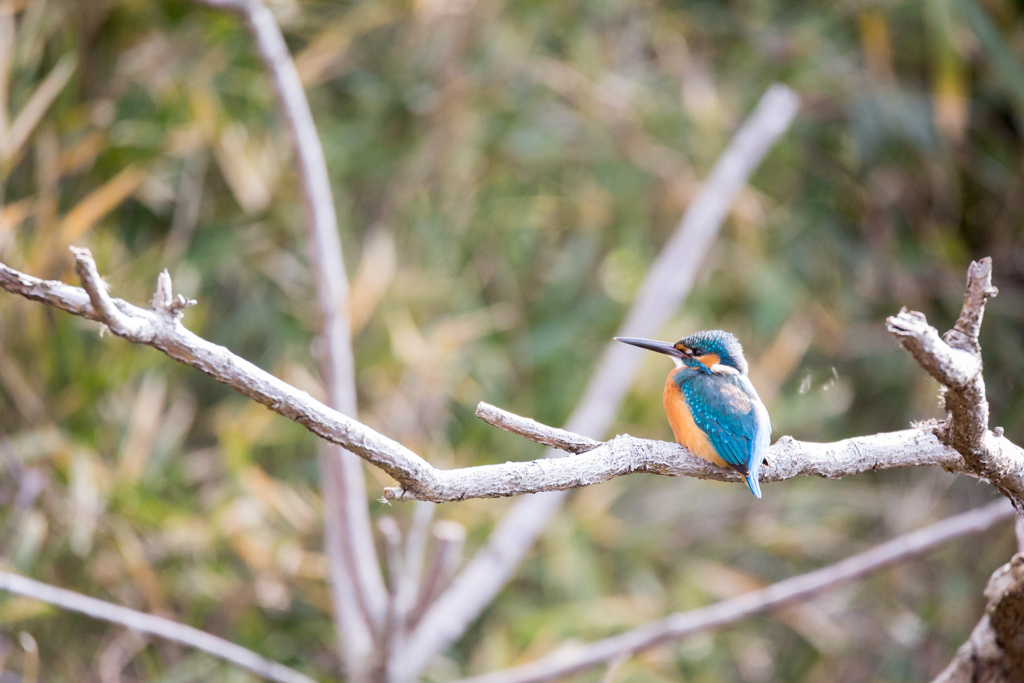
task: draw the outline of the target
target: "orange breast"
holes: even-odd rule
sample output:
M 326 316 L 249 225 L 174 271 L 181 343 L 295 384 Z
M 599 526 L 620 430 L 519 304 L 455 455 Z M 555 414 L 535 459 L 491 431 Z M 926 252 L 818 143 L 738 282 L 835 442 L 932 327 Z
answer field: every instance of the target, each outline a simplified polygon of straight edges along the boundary
M 719 457 L 714 447 L 704 433 L 696 424 L 683 396 L 677 387 L 674 378 L 675 374 L 683 369 L 675 369 L 669 375 L 664 388 L 663 397 L 664 408 L 676 440 L 694 454 L 712 463 L 722 467 L 727 467 L 727 463 Z

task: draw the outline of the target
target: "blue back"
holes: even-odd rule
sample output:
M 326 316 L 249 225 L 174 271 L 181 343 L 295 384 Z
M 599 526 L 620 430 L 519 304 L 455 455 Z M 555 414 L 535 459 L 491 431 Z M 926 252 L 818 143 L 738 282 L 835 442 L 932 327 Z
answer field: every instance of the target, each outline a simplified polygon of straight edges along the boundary
M 767 412 L 746 376 L 734 370 L 717 368 L 713 371 L 705 369 L 691 368 L 692 372 L 677 372 L 676 382 L 693 416 L 695 423 L 707 436 L 721 458 L 746 478 L 752 493 L 760 499 L 758 473 L 770 443 L 771 427 Z

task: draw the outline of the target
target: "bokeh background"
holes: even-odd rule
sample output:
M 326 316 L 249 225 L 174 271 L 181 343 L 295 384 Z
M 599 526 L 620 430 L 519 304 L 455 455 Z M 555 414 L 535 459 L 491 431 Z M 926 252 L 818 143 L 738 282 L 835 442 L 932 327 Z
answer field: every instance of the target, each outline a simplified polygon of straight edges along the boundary
M 992 255 L 999 295 L 988 307 L 982 337 L 993 423 L 1024 443 L 1024 294 L 1024 17 L 1019 3 L 996 0 L 809 2 L 449 0 L 272 3 L 306 85 L 328 161 L 351 281 L 361 419 L 446 468 L 537 457 L 541 448 L 472 417 L 480 399 L 557 426 L 568 416 L 644 274 L 722 149 L 767 86 L 780 80 L 801 93 L 803 109 L 739 198 L 684 307 L 660 335 L 671 340 L 698 329 L 728 328 L 742 339 L 778 435 L 824 441 L 900 428 L 939 415 L 937 387 L 885 333 L 883 319 L 904 306 L 924 311 L 941 330 L 956 320 L 969 259 Z M 317 328 L 294 165 L 267 79 L 235 17 L 176 0 L 1 0 L 0 13 L 0 258 L 34 275 L 75 281 L 67 244 L 89 245 L 118 297 L 148 302 L 159 270 L 169 267 L 177 290 L 200 300 L 184 319 L 189 328 L 317 396 Z M 183 619 L 327 681 L 341 680 L 329 610 L 314 438 L 301 428 L 151 349 L 99 335 L 93 324 L 4 293 L 0 302 L 0 562 L 12 570 L 114 602 Z M 767 485 L 761 502 L 737 485 L 636 475 L 575 492 L 511 584 L 458 645 L 429 669 L 427 680 L 443 681 L 536 658 L 568 639 L 590 640 L 833 562 L 870 545 L 994 498 L 991 488 L 931 468 Z M 981 615 L 986 577 L 1016 549 L 1013 531 L 1005 525 L 788 610 L 635 656 L 619 671 L 616 681 L 866 682 L 927 681 L 944 666 Z M 0 645 L 9 671 L 22 672 L 36 642 L 45 681 L 99 680 L 104 666 L 130 656 L 125 681 L 241 681 L 248 676 L 211 658 L 160 642 L 140 647 L 115 628 L 16 597 L 0 596 Z M 651 353 L 614 431 L 669 440 L 660 398 L 667 362 Z M 509 501 L 491 500 L 442 505 L 437 516 L 466 526 L 468 553 L 480 545 Z M 412 507 L 369 502 L 372 513 L 407 519 Z M 368 469 L 370 498 L 390 481 Z M 571 680 L 598 681 L 599 670 Z

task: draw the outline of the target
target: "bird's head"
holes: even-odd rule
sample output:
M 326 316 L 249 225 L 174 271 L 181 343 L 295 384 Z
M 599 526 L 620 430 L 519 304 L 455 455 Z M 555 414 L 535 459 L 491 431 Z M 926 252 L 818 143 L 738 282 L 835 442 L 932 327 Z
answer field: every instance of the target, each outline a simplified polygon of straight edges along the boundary
M 748 368 L 741 345 L 734 335 L 728 332 L 716 330 L 698 332 L 682 338 L 674 344 L 651 340 L 622 337 L 616 337 L 615 340 L 668 355 L 680 366 L 685 365 L 695 367 L 694 363 L 700 363 L 708 369 L 718 364 L 733 368 L 742 374 L 747 374 Z

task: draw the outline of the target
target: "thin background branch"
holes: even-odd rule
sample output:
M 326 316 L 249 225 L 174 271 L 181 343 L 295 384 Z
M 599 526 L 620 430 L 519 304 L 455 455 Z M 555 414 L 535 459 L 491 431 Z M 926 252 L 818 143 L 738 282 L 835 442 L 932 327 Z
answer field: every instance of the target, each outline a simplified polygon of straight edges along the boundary
M 700 266 L 736 197 L 776 140 L 788 129 L 800 106 L 796 93 L 778 83 L 769 88 L 716 163 L 702 187 L 647 274 L 636 299 L 619 330 L 619 336 L 654 336 L 681 306 L 691 288 Z M 564 499 L 564 493 L 547 493 L 519 500 L 501 520 L 485 544 L 426 613 L 409 642 L 406 658 L 409 674 L 413 678 L 436 656 L 453 644 L 506 584 Z M 593 438 L 601 438 L 615 418 L 639 368 L 640 354 L 632 353 L 621 344 L 608 344 L 582 398 L 566 425 L 567 430 Z M 549 450 L 547 455 L 557 457 L 559 453 Z
M 321 335 L 324 350 L 320 362 L 331 406 L 348 416 L 357 416 L 356 388 L 349 311 L 349 290 L 332 193 L 323 150 L 303 86 L 280 29 L 271 11 L 259 0 L 235 1 L 199 0 L 209 5 L 233 9 L 242 17 L 269 76 L 292 140 L 308 229 L 307 249 L 313 269 L 316 300 L 321 314 Z M 325 514 L 325 544 L 330 563 L 336 625 L 350 676 L 356 681 L 365 677 L 373 655 L 375 633 L 382 629 L 387 607 L 387 596 L 372 536 L 363 471 L 359 458 L 335 444 L 323 443 L 320 472 Z
M 1000 500 L 987 506 L 954 516 L 913 532 L 898 537 L 824 568 L 787 579 L 757 590 L 699 609 L 673 614 L 622 634 L 570 649 L 562 648 L 541 659 L 526 665 L 466 679 L 462 683 L 537 683 L 553 680 L 702 631 L 721 627 L 811 596 L 833 587 L 922 554 L 955 539 L 984 531 L 996 524 L 1014 518 L 1015 510 L 1008 500 Z
M 1014 502 L 1018 510 L 1024 513 L 1024 450 L 1003 437 L 1002 428 L 989 431 L 989 408 L 983 374 L 981 349 L 978 338 L 987 300 L 997 295 L 998 291 L 992 284 L 992 260 L 987 257 L 971 263 L 968 269 L 964 297 L 960 315 L 953 328 L 940 337 L 922 313 L 904 309 L 898 314 L 887 319 L 887 328 L 924 369 L 943 386 L 943 402 L 947 412 L 946 419 L 938 423 L 933 430 L 939 440 L 961 454 L 971 472 L 988 480 Z
M 265 678 L 283 683 L 315 683 L 312 679 L 284 665 L 271 661 L 252 651 L 206 632 L 165 618 L 141 612 L 44 583 L 9 572 L 0 570 L 0 589 L 95 618 L 124 626 L 138 633 L 153 635 L 192 647 L 234 664 Z
M 166 272 L 159 277 L 159 293 L 152 298 L 157 310 L 144 310 L 108 295 L 88 249 L 74 248 L 77 270 L 90 290 L 35 278 L 0 264 L 0 288 L 106 324 L 111 331 L 130 340 L 154 346 L 179 362 L 191 365 L 329 441 L 343 445 L 402 482 L 398 492 L 387 490 L 390 495 L 417 497 L 438 502 L 575 488 L 636 472 L 736 481 L 736 473 L 714 466 L 694 456 L 678 444 L 620 436 L 582 455 L 443 470 L 438 469 L 401 444 L 334 410 L 225 349 L 199 337 L 180 325 L 181 306 L 192 302 L 171 298 L 170 279 Z M 942 443 L 935 427 L 925 427 L 853 438 L 829 444 L 806 443 L 782 436 L 769 450 L 765 482 L 812 475 L 833 478 L 864 471 L 923 465 L 939 465 L 949 470 L 978 476 L 953 447 Z M 504 421 L 530 436 L 530 429 L 542 431 L 540 439 L 550 439 L 551 433 L 565 434 L 565 430 L 556 430 L 508 413 Z M 1020 450 L 1003 436 L 990 435 L 990 440 L 1005 451 Z M 503 412 L 489 406 L 490 413 Z M 89 296 L 97 299 L 95 308 Z
M 985 589 L 986 605 L 985 612 L 965 643 L 958 650 L 950 664 L 934 679 L 933 683 L 1015 682 L 1024 679 L 1024 644 L 1021 639 L 1021 624 L 1024 620 L 1024 554 L 1017 553 L 1004 565 L 993 572 Z
M 381 468 L 407 478 L 406 486 L 439 487 L 442 492 L 455 479 L 511 469 L 574 472 L 575 478 L 564 485 L 579 486 L 584 481 L 578 474 L 603 451 L 627 465 L 620 473 L 645 471 L 725 478 L 726 472 L 703 463 L 704 471 L 661 471 L 648 460 L 642 450 L 673 452 L 679 462 L 697 461 L 678 445 L 620 437 L 589 452 L 567 458 L 443 471 L 433 468 L 420 457 L 361 424 L 330 409 L 226 350 L 197 337 L 180 325 L 181 306 L 189 302 L 173 298 L 169 275 L 162 273 L 153 302 L 156 310 L 147 311 L 110 297 L 88 249 L 74 248 L 76 269 L 87 290 L 27 276 L 0 264 L 0 286 L 19 294 L 107 324 L 113 332 L 131 340 L 152 345 L 179 360 L 199 368 L 276 411 L 295 420 L 327 439 L 338 439 Z M 918 464 L 923 454 L 950 470 L 978 474 L 953 446 L 942 443 L 944 423 L 899 432 L 862 437 L 835 444 L 803 444 L 785 437 L 772 446 L 768 459 L 775 461 L 765 470 L 769 477 L 816 473 L 831 477 L 867 469 Z M 935 354 L 921 365 L 939 362 L 948 355 L 944 343 L 935 344 L 938 334 L 916 315 L 913 329 L 902 321 L 898 333 L 904 341 L 919 333 L 931 342 Z M 505 416 L 501 423 L 522 433 L 540 429 L 542 439 L 566 438 L 564 430 L 554 430 L 515 416 Z M 1000 435 L 982 428 L 985 443 L 1002 454 L 1020 453 L 1020 449 Z M 427 611 L 418 628 L 438 605 L 437 601 Z M 1021 486 L 997 480 L 1003 489 Z M 955 405 L 949 420 L 960 419 Z M 511 480 L 522 484 L 527 478 L 515 475 Z M 570 439 L 576 447 L 585 440 Z M 397 560 L 393 563 L 397 574 L 401 569 Z M 481 495 L 493 495 L 495 491 L 485 490 Z M 976 411 L 968 414 L 967 419 L 975 419 Z M 407 675 L 410 669 L 404 667 L 400 673 Z M 491 407 L 485 413 L 501 412 Z M 971 274 L 981 272 L 972 265 Z M 1000 476 L 1013 476 L 1012 470 Z M 981 379 L 966 379 L 971 384 Z

